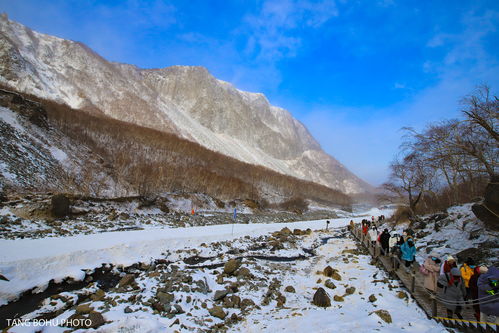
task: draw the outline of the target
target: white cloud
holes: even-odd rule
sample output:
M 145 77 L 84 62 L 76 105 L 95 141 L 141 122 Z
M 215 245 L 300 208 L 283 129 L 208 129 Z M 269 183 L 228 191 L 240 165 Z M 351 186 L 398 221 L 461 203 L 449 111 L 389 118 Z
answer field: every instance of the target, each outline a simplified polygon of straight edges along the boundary
M 246 27 L 240 29 L 248 29 L 244 32 L 249 33 L 249 36 L 246 50 L 261 60 L 273 61 L 278 60 L 284 57 L 293 57 L 302 44 L 302 39 L 295 33 L 297 29 L 310 28 L 317 28 L 321 26 L 333 17 L 339 14 L 333 1 L 324 1 L 320 2 L 289 0 L 268 0 L 263 3 L 260 12 L 256 15 L 250 15 L 245 18 Z

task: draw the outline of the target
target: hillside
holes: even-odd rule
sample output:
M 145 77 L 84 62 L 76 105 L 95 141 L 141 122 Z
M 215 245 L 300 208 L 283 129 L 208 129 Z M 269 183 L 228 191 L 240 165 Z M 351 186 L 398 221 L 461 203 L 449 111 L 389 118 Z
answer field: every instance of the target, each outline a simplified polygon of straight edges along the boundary
M 371 191 L 371 186 L 358 178 L 332 157 L 326 154 L 304 126 L 287 111 L 271 105 L 264 95 L 239 91 L 229 83 L 218 80 L 202 67 L 175 66 L 161 69 L 141 69 L 136 66 L 109 62 L 81 43 L 70 41 L 36 32 L 18 23 L 9 20 L 5 14 L 0 17 L 0 82 L 11 89 L 68 105 L 75 109 L 84 110 L 95 116 L 101 115 L 144 128 L 149 128 L 163 133 L 174 134 L 209 149 L 243 162 L 258 165 L 286 175 L 321 184 L 348 194 Z

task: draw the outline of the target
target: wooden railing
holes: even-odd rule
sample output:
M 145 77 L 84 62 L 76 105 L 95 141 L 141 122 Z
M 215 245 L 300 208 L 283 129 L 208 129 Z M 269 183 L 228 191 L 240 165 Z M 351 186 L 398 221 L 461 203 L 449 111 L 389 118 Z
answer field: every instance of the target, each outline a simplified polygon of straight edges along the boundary
M 438 295 L 427 290 L 424 286 L 424 276 L 419 273 L 419 264 L 415 261 L 407 270 L 404 266 L 404 264 L 397 256 L 392 253 L 385 255 L 378 241 L 373 243 L 368 235 L 364 235 L 360 227 L 356 224 L 353 228 L 350 228 L 351 233 L 357 241 L 365 247 L 376 262 L 387 271 L 390 276 L 395 277 L 404 285 L 418 305 L 422 308 L 429 318 L 433 319 L 441 323 L 447 327 L 456 328 L 464 332 L 476 332 L 497 333 L 499 329 L 498 325 L 494 323 L 476 321 L 473 315 L 473 310 L 468 309 L 467 305 L 464 301 L 461 314 L 464 319 L 448 318 L 445 305 Z

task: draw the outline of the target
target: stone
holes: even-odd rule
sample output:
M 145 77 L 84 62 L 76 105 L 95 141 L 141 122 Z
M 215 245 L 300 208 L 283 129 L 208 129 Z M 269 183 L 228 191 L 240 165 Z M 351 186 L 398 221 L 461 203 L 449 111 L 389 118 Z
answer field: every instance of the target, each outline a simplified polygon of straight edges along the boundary
M 51 197 L 51 212 L 54 217 L 58 218 L 62 218 L 68 216 L 70 213 L 70 200 L 63 194 L 57 194 Z
M 245 309 L 249 307 L 251 307 L 255 306 L 255 304 L 253 300 L 245 298 L 245 299 L 242 300 L 240 304 L 240 308 L 244 310 Z
M 331 301 L 329 297 L 323 288 L 319 287 L 321 288 L 318 288 L 315 294 L 314 294 L 312 303 L 317 306 L 322 307 L 327 307 L 331 306 Z
M 241 277 L 246 278 L 251 276 L 251 273 L 249 269 L 245 267 L 243 267 L 238 270 L 236 275 L 239 277 Z
M 373 302 L 377 301 L 377 299 L 375 295 L 373 294 L 372 293 L 369 297 L 369 302 Z
M 344 298 L 342 296 L 336 295 L 332 298 L 337 302 L 344 302 Z
M 222 300 L 224 298 L 229 294 L 229 291 L 227 290 L 219 290 L 215 292 L 214 297 L 214 301 Z
M 185 312 L 182 307 L 178 304 L 174 304 L 172 310 L 171 308 L 170 313 L 179 314 L 185 313 Z
M 348 289 L 347 287 L 345 291 L 346 295 L 350 295 L 354 293 L 356 289 L 355 287 L 349 287 Z
M 294 293 L 296 292 L 294 287 L 292 286 L 289 286 L 285 287 L 284 291 L 290 293 Z
M 378 315 L 381 319 L 387 323 L 392 323 L 392 319 L 390 313 L 386 310 L 378 310 L 373 312 Z
M 408 297 L 406 293 L 402 291 L 399 291 L 397 295 L 400 299 L 404 299 Z
M 328 266 L 323 270 L 323 274 L 328 277 L 331 277 L 333 274 L 335 270 L 330 266 Z
M 118 284 L 118 287 L 124 287 L 129 285 L 135 282 L 135 276 L 132 274 L 127 274 L 122 278 L 121 279 Z
M 173 294 L 160 291 L 158 293 L 157 291 L 156 297 L 160 303 L 164 305 L 169 304 L 174 301 L 174 296 Z
M 236 259 L 232 259 L 228 261 L 227 261 L 224 266 L 224 273 L 230 275 L 231 275 L 240 267 L 241 263 L 241 261 Z
M 101 313 L 100 313 L 96 311 L 91 311 L 88 318 L 91 322 L 92 323 L 88 326 L 91 328 L 96 328 L 104 324 L 105 322 L 105 320 Z
M 105 293 L 102 289 L 98 289 L 95 293 L 90 296 L 91 300 L 96 301 L 100 301 L 105 297 Z
M 336 286 L 332 280 L 331 279 L 327 279 L 325 282 L 325 286 L 330 289 L 335 289 L 336 287 Z
M 77 314 L 89 314 L 94 308 L 90 306 L 89 302 L 84 304 L 78 305 L 75 310 Z
M 294 229 L 293 231 L 293 235 L 299 236 L 302 235 L 302 231 L 299 229 Z
M 336 271 L 334 272 L 333 273 L 331 277 L 335 280 L 340 281 L 342 280 L 342 279 L 340 274 Z
M 221 319 L 224 320 L 227 315 L 228 314 L 224 311 L 222 307 L 214 305 L 209 311 L 210 315 Z
M 288 236 L 292 234 L 291 230 L 289 228 L 285 227 L 286 228 L 281 229 L 280 234 L 283 235 Z
M 283 307 L 283 306 L 286 302 L 286 297 L 284 295 L 280 294 L 279 294 L 276 299 L 277 301 L 277 307 Z
M 128 313 L 126 314 L 131 313 L 134 311 L 128 306 L 124 309 L 124 313 Z
M 241 301 L 240 297 L 236 295 L 232 295 L 232 296 L 226 298 L 226 299 L 230 299 L 231 304 L 232 302 L 233 307 L 238 308 L 240 307 Z

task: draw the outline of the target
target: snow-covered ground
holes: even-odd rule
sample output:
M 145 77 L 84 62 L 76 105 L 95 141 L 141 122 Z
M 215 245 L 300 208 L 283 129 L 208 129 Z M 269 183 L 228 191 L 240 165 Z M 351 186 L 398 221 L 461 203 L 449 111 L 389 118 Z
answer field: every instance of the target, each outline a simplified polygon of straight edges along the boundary
M 106 323 L 98 328 L 98 332 L 137 332 L 209 331 L 223 328 L 233 332 L 271 332 L 280 331 L 301 332 L 308 330 L 315 332 L 344 332 L 352 330 L 394 332 L 445 332 L 444 326 L 428 319 L 413 301 L 399 295 L 403 288 L 370 263 L 370 257 L 359 252 L 355 243 L 344 230 L 351 218 L 333 219 L 326 232 L 326 220 L 276 224 L 244 224 L 116 232 L 58 238 L 11 240 L 0 240 L 0 272 L 11 278 L 10 282 L 0 281 L 0 294 L 3 301 L 14 298 L 21 291 L 52 279 L 61 279 L 66 276 L 83 277 L 81 269 L 97 267 L 104 263 L 126 266 L 138 262 L 147 263 L 146 268 L 134 271 L 136 286 L 108 289 L 100 299 L 94 298 L 99 287 L 95 282 L 76 292 L 64 292 L 45 301 L 41 308 L 24 316 L 25 319 L 35 318 L 45 312 L 60 310 L 54 320 L 76 318 L 78 299 L 102 315 Z M 158 309 L 154 302 L 168 285 L 173 299 L 171 308 L 183 311 L 168 315 Z M 318 287 L 324 287 L 331 299 L 332 307 L 321 308 L 310 303 Z M 223 274 L 223 264 L 235 257 L 243 257 L 240 272 L 245 268 L 249 274 Z M 326 277 L 322 271 L 328 265 L 337 270 L 341 280 L 331 280 L 336 287 L 332 289 L 325 287 Z M 220 305 L 227 316 L 225 321 L 214 316 L 209 311 Z M 16 326 L 8 332 L 34 332 L 41 327 Z M 300 256 L 296 261 L 268 261 L 259 256 L 286 258 Z M 225 289 L 231 292 L 222 300 L 214 301 L 214 292 Z M 376 314 L 377 310 L 385 310 L 391 315 L 391 323 L 386 322 Z M 64 332 L 68 328 L 48 326 L 43 329 L 43 333 Z M 285 234 L 283 227 L 291 229 L 313 229 L 307 233 Z M 152 258 L 166 258 L 170 265 L 152 265 Z M 199 264 L 189 265 L 185 262 L 190 258 L 202 258 Z M 204 280 L 207 288 L 204 292 L 195 287 Z M 332 300 L 335 295 L 345 297 L 340 301 Z M 240 305 L 230 304 L 239 297 Z M 90 300 L 81 296 L 93 294 Z
M 103 263 L 127 266 L 137 262 L 149 262 L 165 253 L 183 249 L 199 248 L 200 244 L 233 239 L 247 235 L 256 236 L 281 229 L 287 226 L 291 228 L 304 228 L 319 229 L 324 228 L 326 224 L 325 220 L 292 223 L 219 225 L 202 227 L 178 228 L 153 228 L 145 230 L 133 231 L 111 232 L 96 234 L 54 238 L 32 239 L 0 240 L 0 272 L 12 281 L 8 283 L 0 283 L 0 305 L 14 299 L 23 291 L 37 286 L 44 287 L 51 279 L 58 280 L 68 277 L 79 279 L 84 277 L 83 269 L 91 269 L 99 266 Z M 332 221 L 331 227 L 346 225 L 351 219 L 345 218 Z

